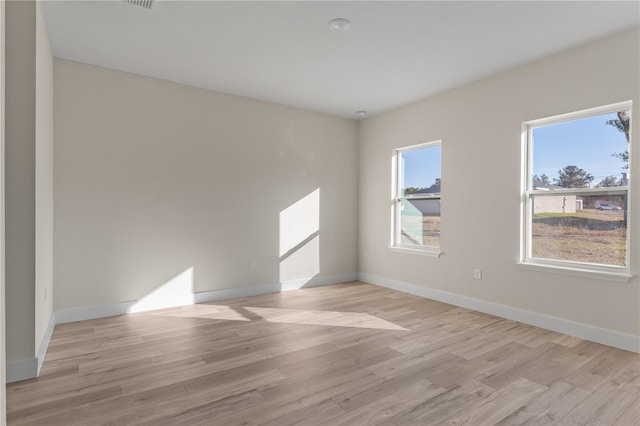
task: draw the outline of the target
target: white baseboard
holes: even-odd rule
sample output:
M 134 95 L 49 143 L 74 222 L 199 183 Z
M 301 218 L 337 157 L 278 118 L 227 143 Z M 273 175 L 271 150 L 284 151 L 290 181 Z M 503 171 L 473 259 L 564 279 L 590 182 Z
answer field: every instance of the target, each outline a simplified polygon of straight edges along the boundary
M 305 279 L 285 281 L 280 283 L 275 283 L 194 293 L 189 304 L 182 300 L 172 304 L 168 303 L 156 304 L 144 303 L 141 308 L 141 301 L 134 301 L 111 304 L 80 307 L 61 310 L 55 312 L 55 323 L 58 324 L 121 315 L 133 312 L 141 312 L 196 303 L 203 303 L 279 292 L 317 286 L 334 284 L 356 280 L 358 276 L 354 273 L 314 277 Z
M 358 280 L 403 292 L 462 307 L 512 320 L 607 345 L 638 353 L 640 353 L 640 336 L 619 332 L 565 319 L 508 306 L 475 298 L 433 289 L 413 284 L 380 277 L 364 273 L 358 273 Z
M 45 358 L 47 349 L 54 330 L 55 324 L 56 324 L 55 313 L 52 313 L 51 317 L 47 327 L 39 345 L 37 354 L 37 370 L 36 375 L 39 375 L 42 364 Z
M 65 323 L 100 318 L 126 314 L 136 302 L 124 302 L 111 304 L 86 306 L 60 310 L 56 311 L 55 314 L 56 324 L 60 324 Z
M 345 274 L 315 277 L 308 279 L 293 280 L 277 283 L 260 285 L 196 293 L 195 296 L 195 303 L 204 303 L 259 295 L 300 289 L 319 286 L 328 285 L 357 280 L 357 273 Z
M 33 378 L 38 376 L 55 326 L 55 314 L 52 314 L 46 330 L 38 347 L 36 357 L 24 359 L 18 361 L 8 362 L 6 366 L 6 382 L 9 383 Z
M 37 377 L 38 371 L 38 362 L 37 358 L 33 357 L 34 358 L 29 358 L 12 362 L 8 362 L 6 366 L 6 383 L 10 383 Z

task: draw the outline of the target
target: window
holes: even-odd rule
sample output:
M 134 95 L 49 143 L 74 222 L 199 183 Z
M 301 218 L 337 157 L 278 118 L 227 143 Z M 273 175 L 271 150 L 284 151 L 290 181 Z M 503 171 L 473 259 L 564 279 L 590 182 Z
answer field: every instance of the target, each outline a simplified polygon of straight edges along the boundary
M 441 142 L 437 141 L 394 150 L 395 173 L 393 211 L 393 248 L 428 254 L 439 255 L 440 239 L 441 166 Z
M 523 242 L 521 259 L 524 264 L 561 268 L 578 272 L 599 273 L 603 275 L 627 277 L 629 273 L 629 224 L 628 217 L 631 103 L 627 102 L 525 123 L 523 190 Z

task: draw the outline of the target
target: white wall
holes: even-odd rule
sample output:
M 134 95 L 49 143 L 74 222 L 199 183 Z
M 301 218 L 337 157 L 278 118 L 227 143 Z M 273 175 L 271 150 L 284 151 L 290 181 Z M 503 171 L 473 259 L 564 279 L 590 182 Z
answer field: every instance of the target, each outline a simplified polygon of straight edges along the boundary
M 427 99 L 363 121 L 360 128 L 359 259 L 360 271 L 374 280 L 392 280 L 491 302 L 636 336 L 640 335 L 638 257 L 640 246 L 640 156 L 633 157 L 631 180 L 635 185 L 631 203 L 632 249 L 634 254 L 633 279 L 626 284 L 521 269 L 517 264 L 520 240 L 520 150 L 522 122 L 631 99 L 634 103 L 633 135 L 640 135 L 640 69 L 639 65 L 640 37 L 638 30 L 632 30 Z M 442 139 L 442 210 L 441 243 L 444 255 L 438 259 L 390 251 L 391 157 L 393 148 Z M 473 268 L 484 268 L 482 281 L 473 279 Z M 640 154 L 640 138 L 634 136 L 632 152 Z
M 195 293 L 357 272 L 357 123 L 353 121 L 62 60 L 54 60 L 55 121 L 55 222 L 54 301 L 56 310 L 140 300 L 173 279 L 172 284 L 193 280 Z M 255 269 L 249 269 L 250 258 L 255 260 Z
M 35 162 L 35 240 L 35 347 L 37 351 L 46 333 L 53 311 L 53 126 L 53 60 L 40 4 L 38 1 L 36 9 L 36 73 Z

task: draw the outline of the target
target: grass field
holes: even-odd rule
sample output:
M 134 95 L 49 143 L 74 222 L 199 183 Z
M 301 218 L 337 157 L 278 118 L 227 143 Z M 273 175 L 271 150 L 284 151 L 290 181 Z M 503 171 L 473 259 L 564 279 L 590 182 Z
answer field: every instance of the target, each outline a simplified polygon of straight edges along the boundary
M 602 211 L 594 209 L 585 209 L 575 213 L 541 213 L 533 215 L 532 232 L 532 256 L 537 258 L 552 259 L 619 266 L 624 266 L 626 261 L 626 228 L 622 211 Z M 402 218 L 402 243 L 431 246 L 438 246 L 440 238 L 440 216 L 406 216 Z
M 538 258 L 553 259 L 620 266 L 624 266 L 626 261 L 626 228 L 622 211 L 603 211 L 592 209 L 585 209 L 575 213 L 542 213 L 533 215 L 532 232 L 532 256 Z

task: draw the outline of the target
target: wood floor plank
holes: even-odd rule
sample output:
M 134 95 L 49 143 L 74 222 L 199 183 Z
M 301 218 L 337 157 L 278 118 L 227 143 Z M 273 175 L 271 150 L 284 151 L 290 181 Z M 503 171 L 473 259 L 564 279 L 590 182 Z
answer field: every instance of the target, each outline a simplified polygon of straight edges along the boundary
M 146 367 L 136 371 L 129 370 L 90 375 L 75 374 L 57 377 L 56 379 L 43 381 L 36 379 L 38 386 L 31 386 L 29 382 L 12 384 L 7 387 L 7 398 L 11 405 L 12 409 L 19 409 L 34 405 L 34 401 L 40 403 L 47 401 L 63 400 L 67 398 L 72 398 L 80 393 L 98 392 L 106 388 L 117 386 L 123 392 L 123 387 L 133 384 L 140 386 L 145 383 L 152 382 L 151 388 L 160 387 L 160 381 L 168 374 L 181 379 L 186 374 L 199 375 L 204 364 L 200 359 L 196 358 L 187 362 L 182 362 L 172 365 L 166 365 L 160 370 L 154 367 Z
M 587 391 L 564 382 L 555 382 L 545 391 L 515 412 L 501 421 L 499 426 L 524 425 L 537 425 L 541 426 L 545 425 L 554 424 L 586 399 L 591 394 Z
M 415 350 L 411 352 L 403 354 L 396 358 L 368 367 L 368 370 L 381 377 L 392 377 L 404 374 L 409 374 L 416 369 L 421 370 L 424 366 L 424 364 L 429 362 L 434 359 L 448 359 L 455 360 L 458 365 L 461 365 L 465 360 L 451 353 L 446 346 L 438 345 L 432 345 L 419 350 Z M 452 345 L 456 348 L 469 343 L 465 340 Z M 430 373 L 433 375 L 437 374 L 433 369 Z M 437 360 L 435 365 L 439 365 Z
M 170 415 L 161 417 L 154 413 L 149 411 L 152 407 L 147 407 L 145 413 L 138 409 L 136 413 L 145 420 L 138 423 L 142 425 L 155 426 L 163 423 L 169 425 L 210 425 L 212 417 L 225 415 L 243 410 L 249 407 L 254 407 L 264 402 L 257 391 L 249 391 L 238 394 L 229 393 L 223 398 L 216 400 L 209 399 L 205 404 L 194 407 L 184 404 L 182 410 L 176 414 L 172 413 Z
M 616 426 L 631 426 L 640 424 L 640 397 L 637 400 L 631 403 L 629 408 L 619 417 L 613 425 Z
M 354 389 L 357 388 L 346 383 L 350 381 L 358 381 L 362 378 L 370 378 L 375 377 L 379 380 L 365 380 L 365 384 L 376 381 L 383 381 L 364 369 L 355 369 L 348 367 L 342 369 L 328 372 L 318 375 L 313 375 L 301 378 L 297 377 L 290 378 L 282 382 L 269 386 L 265 386 L 258 388 L 261 394 L 267 401 L 290 402 L 303 399 L 313 394 L 331 389 L 336 391 L 330 395 L 341 394 L 339 389 L 343 388 L 345 384 L 347 384 L 346 389 Z M 362 383 L 359 387 L 365 386 Z
M 410 410 L 416 405 L 424 400 L 428 400 L 446 391 L 426 380 L 419 381 L 399 388 L 395 391 L 387 393 L 384 397 L 373 400 L 367 404 L 350 411 L 338 419 L 332 419 L 331 423 L 337 426 L 366 425 L 376 425 L 382 423 L 388 419 L 396 416 Z
M 598 388 L 584 399 L 585 400 L 565 416 L 559 420 L 558 424 L 563 425 L 602 424 L 612 424 L 640 398 L 640 372 L 636 371 L 632 365 L 627 365 L 615 376 L 611 379 L 606 381 Z M 611 368 L 609 363 L 605 364 L 602 362 L 603 368 Z
M 400 426 L 407 425 L 438 424 L 460 411 L 494 392 L 493 389 L 479 382 L 470 380 L 445 392 L 443 392 L 429 399 L 424 398 L 405 412 L 392 417 L 381 424 L 392 425 Z
M 75 424 L 80 424 L 103 421 L 110 416 L 117 415 L 133 408 L 147 405 L 157 407 L 187 394 L 185 386 L 180 382 L 166 387 L 161 387 L 134 395 L 124 395 L 120 393 L 114 393 L 110 395 L 103 395 L 99 398 L 87 399 L 82 403 L 73 405 L 65 403 L 46 409 L 39 408 L 32 416 L 21 416 L 20 423 L 29 424 L 37 421 L 51 425 L 65 425 L 71 418 Z
M 519 409 L 547 389 L 547 388 L 523 378 L 519 378 L 506 386 L 496 391 L 476 402 L 464 410 L 446 419 L 442 424 L 455 425 L 465 424 L 474 425 L 487 425 L 496 424 Z
M 550 342 L 536 346 L 514 358 L 498 364 L 481 377 L 479 380 L 488 385 L 496 389 L 504 387 L 509 383 L 534 371 L 547 364 L 553 359 L 561 355 L 570 348 Z M 525 343 L 516 341 L 515 343 L 523 344 Z
M 236 412 L 240 407 L 247 409 L 264 402 L 258 392 L 253 391 L 234 394 L 230 393 L 218 398 L 204 395 L 188 393 L 184 396 L 180 396 L 159 401 L 151 400 L 145 404 L 129 404 L 129 410 L 106 412 L 100 416 L 82 423 L 90 425 L 137 425 L 141 424 L 160 425 L 201 424 L 216 416 Z
M 390 360 L 397 359 L 399 353 L 385 346 L 380 346 L 376 347 L 370 344 L 365 344 L 340 350 L 327 354 L 327 359 L 323 356 L 315 357 L 305 362 L 294 363 L 280 367 L 280 371 L 290 378 L 290 382 L 309 380 L 316 376 L 322 376 L 329 375 L 337 371 L 343 374 L 360 369 L 364 369 Z
M 345 414 L 345 411 L 330 399 L 327 399 L 316 405 L 301 408 L 297 410 L 289 412 L 287 414 L 263 423 L 259 423 L 259 425 L 269 426 L 292 425 L 316 425 L 321 424 L 341 416 Z
M 7 417 L 7 423 L 15 422 L 16 424 L 27 423 L 35 419 L 40 419 L 44 417 L 66 412 L 80 406 L 90 403 L 94 403 L 100 400 L 122 395 L 121 386 L 112 386 L 98 390 L 87 392 L 76 392 L 74 395 L 66 396 L 62 398 L 55 398 L 42 399 L 37 403 L 21 409 L 8 412 Z
M 211 424 L 221 425 L 236 424 L 257 424 L 266 422 L 285 415 L 290 412 L 296 411 L 302 408 L 314 406 L 329 398 L 336 393 L 344 393 L 375 380 L 375 376 L 369 373 L 363 373 L 363 369 L 347 374 L 336 373 L 328 377 L 316 377 L 312 380 L 305 382 L 303 387 L 297 386 L 286 388 L 287 392 L 282 392 L 275 395 L 269 395 L 270 398 L 264 404 L 227 415 L 212 417 Z M 266 391 L 259 389 L 260 393 L 264 395 Z
M 7 385 L 7 424 L 61 426 L 84 425 L 170 425 L 337 425 L 380 424 L 404 426 L 440 424 L 615 424 L 627 426 L 640 424 L 640 355 L 497 317 L 363 283 L 353 282 L 334 285 L 64 324 L 56 325 L 40 377 Z
M 461 359 L 451 354 L 447 354 L 438 357 L 432 358 L 414 365 L 408 368 L 386 376 L 384 381 L 369 389 L 362 391 L 358 390 L 353 392 L 352 394 L 342 395 L 338 398 L 334 396 L 334 401 L 338 403 L 341 407 L 349 411 L 361 407 L 392 393 L 396 392 L 405 387 L 410 386 L 427 378 L 431 374 L 435 374 L 439 371 L 449 368 L 453 365 L 460 362 Z
M 592 360 L 586 363 L 564 379 L 567 382 L 591 391 L 595 390 L 619 371 L 634 358 L 639 355 L 624 351 L 614 348 L 607 348 L 592 359 Z
M 470 360 L 466 360 L 453 367 L 430 376 L 429 379 L 432 382 L 448 389 L 458 386 L 469 380 L 479 377 L 490 370 L 495 370 L 496 367 L 528 352 L 527 347 L 517 343 L 508 343 L 480 356 Z

